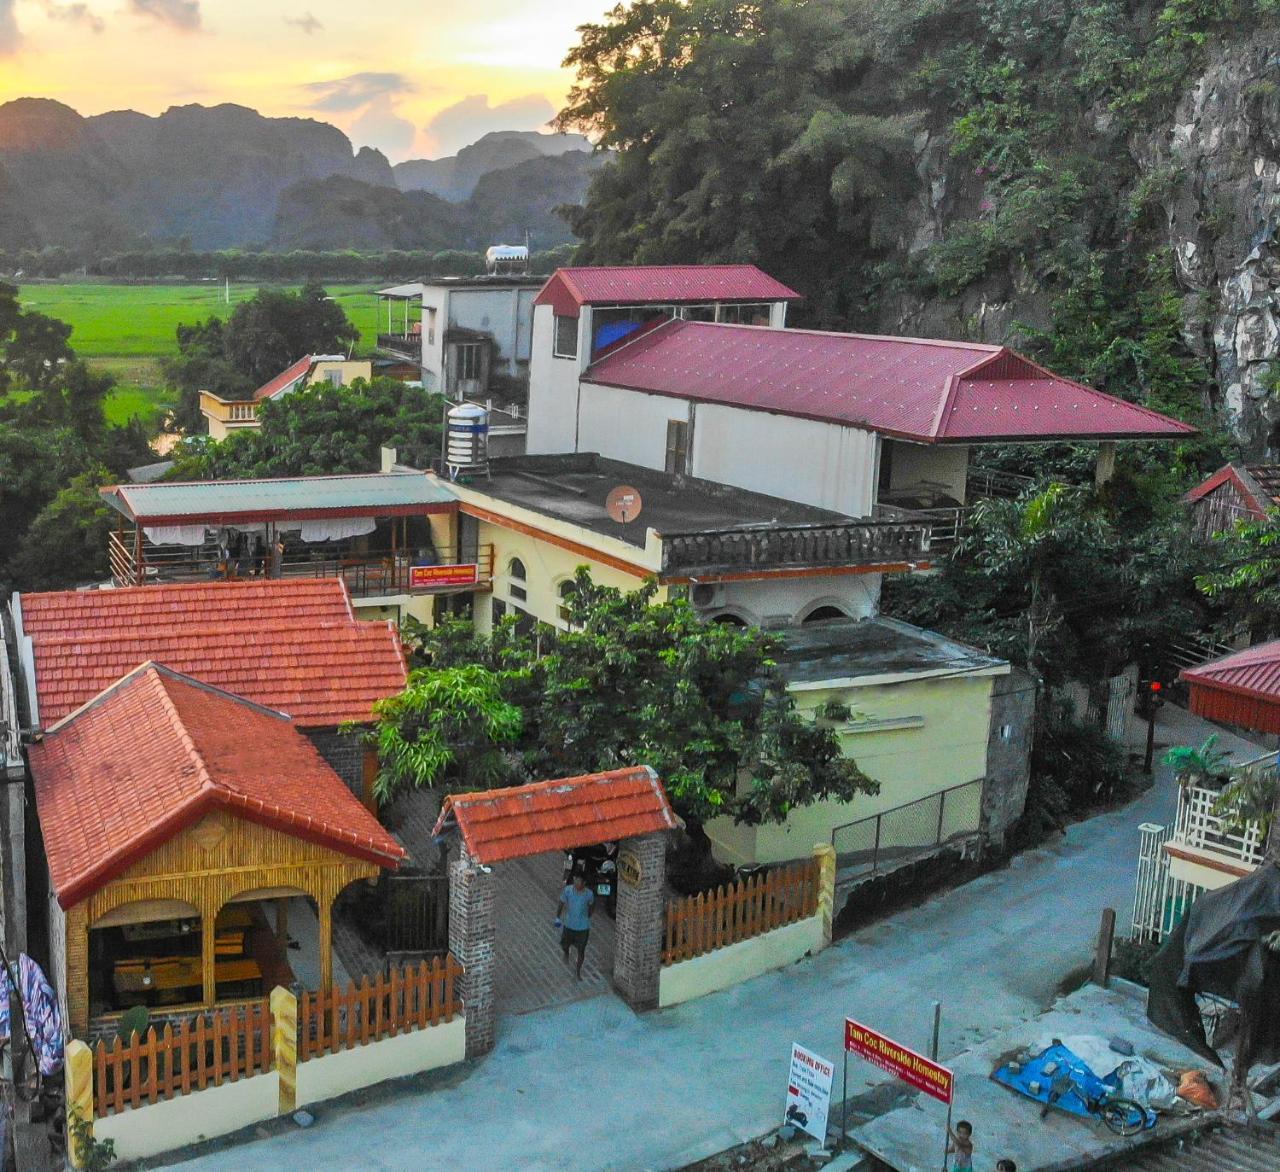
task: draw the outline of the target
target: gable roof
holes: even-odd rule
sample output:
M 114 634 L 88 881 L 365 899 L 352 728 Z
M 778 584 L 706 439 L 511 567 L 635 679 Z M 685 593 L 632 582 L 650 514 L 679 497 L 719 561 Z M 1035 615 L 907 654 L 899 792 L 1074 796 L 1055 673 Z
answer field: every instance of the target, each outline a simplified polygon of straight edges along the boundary
M 1183 671 L 1179 675 L 1190 685 L 1189 708 L 1194 714 L 1264 733 L 1280 733 L 1280 639 L 1252 647 Z
M 373 702 L 403 690 L 407 670 L 394 622 L 357 622 L 341 580 L 300 579 L 151 585 L 110 590 L 39 593 L 16 596 L 15 611 L 23 635 L 30 637 L 39 725 L 47 728 L 145 661 L 156 660 L 208 683 L 289 714 L 300 727 L 320 728 L 371 720 Z
M 456 825 L 471 857 L 484 864 L 674 829 L 680 825 L 657 774 L 647 766 L 642 766 L 482 792 L 446 796 L 434 834 Z
M 283 715 L 153 663 L 144 663 L 58 723 L 28 749 L 35 794 L 54 889 L 64 909 L 80 902 L 142 857 L 216 809 L 363 860 L 394 868 L 407 852 L 360 803 L 315 748 Z
M 170 525 L 203 520 L 212 526 L 278 520 L 303 520 L 345 516 L 417 516 L 456 509 L 456 498 L 445 482 L 420 472 L 396 472 L 284 478 L 121 484 L 99 489 L 103 499 L 123 515 L 140 523 L 159 522 Z
M 252 398 L 256 401 L 272 398 L 290 389 L 301 380 L 309 375 L 315 359 L 313 355 L 306 355 L 269 380 L 254 391 Z
M 981 344 L 670 320 L 591 364 L 581 378 L 585 382 L 859 427 L 895 437 L 931 444 L 998 440 L 1176 438 L 1194 434 L 1196 428 L 1055 375 L 1005 347 Z
M 1264 464 L 1247 465 L 1233 462 L 1224 466 L 1190 491 L 1183 498 L 1186 503 L 1193 504 L 1204 498 L 1227 483 L 1232 483 L 1257 519 L 1263 519 L 1267 511 L 1280 505 L 1280 465 Z
M 751 264 L 725 264 L 718 265 L 599 266 L 559 268 L 547 281 L 535 299 L 534 305 L 552 305 L 557 315 L 577 317 L 581 305 L 622 303 L 629 304 L 649 303 L 666 304 L 710 302 L 800 300 L 799 294 Z

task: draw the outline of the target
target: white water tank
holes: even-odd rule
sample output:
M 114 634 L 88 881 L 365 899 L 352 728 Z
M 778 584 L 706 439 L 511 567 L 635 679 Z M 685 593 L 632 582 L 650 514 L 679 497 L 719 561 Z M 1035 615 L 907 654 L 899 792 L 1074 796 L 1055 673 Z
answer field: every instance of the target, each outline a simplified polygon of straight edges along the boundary
M 488 248 L 485 255 L 487 271 L 492 275 L 499 272 L 514 273 L 527 271 L 529 252 L 528 246 L 496 245 Z
M 487 444 L 489 425 L 487 409 L 474 404 L 464 402 L 450 409 L 447 415 L 445 445 L 445 464 L 450 479 L 456 479 L 460 474 L 488 470 Z

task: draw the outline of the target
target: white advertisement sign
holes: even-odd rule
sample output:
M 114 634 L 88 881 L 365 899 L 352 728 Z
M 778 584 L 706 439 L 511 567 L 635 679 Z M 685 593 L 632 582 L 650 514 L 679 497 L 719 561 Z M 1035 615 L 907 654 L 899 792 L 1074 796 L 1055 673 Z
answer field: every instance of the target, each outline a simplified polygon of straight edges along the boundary
M 819 1140 L 825 1142 L 834 1068 L 833 1064 L 793 1043 L 788 1083 L 784 1122 L 804 1131 Z

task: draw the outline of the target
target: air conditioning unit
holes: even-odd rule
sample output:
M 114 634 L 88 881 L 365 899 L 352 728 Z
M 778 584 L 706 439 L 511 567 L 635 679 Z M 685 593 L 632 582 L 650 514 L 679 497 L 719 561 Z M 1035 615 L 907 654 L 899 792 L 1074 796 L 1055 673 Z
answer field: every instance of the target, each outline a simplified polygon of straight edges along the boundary
M 721 584 L 698 583 L 691 586 L 690 597 L 693 606 L 699 609 L 707 609 L 721 604 L 723 597 L 723 588 Z

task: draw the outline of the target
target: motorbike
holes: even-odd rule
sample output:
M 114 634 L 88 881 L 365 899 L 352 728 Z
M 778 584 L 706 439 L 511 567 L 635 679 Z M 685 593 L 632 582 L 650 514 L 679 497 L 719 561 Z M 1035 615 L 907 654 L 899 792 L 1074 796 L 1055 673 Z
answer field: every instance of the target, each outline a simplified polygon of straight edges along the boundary
M 617 884 L 617 861 L 618 847 L 617 843 L 610 842 L 587 847 L 576 848 L 565 853 L 564 884 L 570 885 L 575 874 L 581 874 L 587 887 L 593 891 L 598 902 L 602 904 L 611 918 L 616 918 Z

